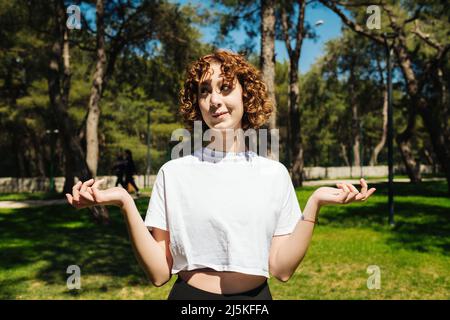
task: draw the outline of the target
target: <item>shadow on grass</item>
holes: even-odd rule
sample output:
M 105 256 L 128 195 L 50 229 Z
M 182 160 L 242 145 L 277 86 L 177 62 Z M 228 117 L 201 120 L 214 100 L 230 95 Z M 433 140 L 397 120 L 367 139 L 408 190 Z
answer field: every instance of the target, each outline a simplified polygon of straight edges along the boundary
M 94 224 L 89 216 L 87 210 L 77 211 L 67 205 L 3 211 L 0 215 L 0 243 L 3 247 L 0 251 L 0 271 L 5 272 L 11 270 L 18 273 L 12 278 L 0 284 L 0 299 L 13 299 L 25 289 L 27 279 L 58 285 L 64 290 L 67 278 L 66 270 L 69 265 L 78 265 L 81 269 L 81 275 L 110 276 L 115 280 L 97 285 L 90 285 L 88 289 L 100 294 L 118 286 L 129 285 L 149 285 L 133 253 L 122 214 L 110 206 L 111 224 L 107 226 Z M 450 244 L 449 240 L 450 200 L 446 195 L 446 183 L 428 182 L 413 186 L 396 182 L 396 195 L 395 214 L 397 225 L 391 230 L 387 225 L 387 184 L 374 185 L 377 189 L 376 195 L 363 205 L 354 204 L 347 206 L 332 206 L 323 208 L 320 220 L 321 224 L 339 228 L 356 227 L 370 227 L 388 234 L 389 245 L 394 248 L 405 248 L 422 252 L 433 252 L 448 255 Z M 144 198 L 137 201 L 141 214 L 145 213 L 149 200 Z M 62 293 L 68 296 L 75 295 L 68 291 Z
M 446 193 L 447 187 L 446 183 L 427 182 L 416 185 L 405 183 L 395 183 L 394 216 L 395 226 L 389 228 L 388 221 L 388 192 L 386 183 L 374 184 L 368 186 L 377 188 L 376 195 L 363 204 L 352 204 L 345 206 L 332 206 L 323 208 L 321 213 L 320 224 L 343 228 L 354 227 L 370 227 L 376 230 L 388 233 L 389 245 L 394 248 L 403 248 L 423 252 L 431 252 L 449 255 L 450 249 L 450 200 Z M 427 201 L 427 197 L 433 199 Z
M 13 201 L 34 200 L 45 200 L 64 199 L 65 197 L 63 194 L 55 192 L 26 192 L 22 193 L 0 193 L 0 201 Z
M 144 284 L 149 284 L 133 253 L 122 214 L 115 208 L 110 207 L 111 223 L 107 226 L 93 223 L 86 210 L 76 211 L 68 205 L 15 210 L 11 213 L 4 213 L 0 223 L 0 241 L 3 245 L 0 251 L 0 271 L 22 268 L 30 268 L 31 272 L 37 272 L 33 279 L 43 281 L 47 284 L 61 284 L 63 289 L 69 276 L 66 272 L 68 265 L 79 265 L 82 277 L 87 275 L 110 276 L 122 278 L 121 283 L 125 282 L 131 285 Z M 14 299 L 17 293 L 13 286 L 3 283 L 0 287 L 0 298 L 5 299 Z M 148 200 L 142 198 L 137 202 L 141 213 L 145 211 Z M 119 284 L 111 283 L 107 286 L 114 287 Z M 39 262 L 42 266 L 31 266 Z M 104 291 L 109 288 L 98 288 Z

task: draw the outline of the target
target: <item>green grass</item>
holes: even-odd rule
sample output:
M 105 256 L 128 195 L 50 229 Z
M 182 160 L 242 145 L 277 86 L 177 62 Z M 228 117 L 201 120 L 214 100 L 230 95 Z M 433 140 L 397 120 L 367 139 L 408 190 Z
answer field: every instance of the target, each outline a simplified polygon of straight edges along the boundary
M 13 201 L 34 200 L 42 200 L 59 199 L 64 197 L 59 193 L 43 192 L 26 192 L 24 193 L 0 193 L 0 201 Z
M 269 283 L 274 299 L 449 299 L 450 285 L 450 223 L 450 199 L 446 196 L 447 185 L 443 182 L 427 182 L 416 186 L 396 182 L 395 215 L 396 227 L 387 226 L 387 184 L 372 185 L 378 190 L 366 203 L 325 207 L 321 210 L 320 223 L 316 228 L 308 253 L 294 275 L 286 284 L 271 278 Z M 147 281 L 132 252 L 123 218 L 118 210 L 110 207 L 111 225 L 98 225 L 92 222 L 87 210 L 76 211 L 68 206 L 17 209 L 0 209 L 0 299 L 166 299 L 175 278 L 161 288 L 154 287 Z M 66 270 L 69 265 L 78 265 L 81 269 L 81 290 L 68 290 L 66 286 L 67 277 Z M 369 275 L 366 270 L 369 265 L 377 265 L 381 271 L 381 290 L 369 290 L 366 285 Z M 296 190 L 302 209 L 315 187 L 305 187 Z M 136 202 L 143 216 L 148 204 L 148 198 L 143 197 Z

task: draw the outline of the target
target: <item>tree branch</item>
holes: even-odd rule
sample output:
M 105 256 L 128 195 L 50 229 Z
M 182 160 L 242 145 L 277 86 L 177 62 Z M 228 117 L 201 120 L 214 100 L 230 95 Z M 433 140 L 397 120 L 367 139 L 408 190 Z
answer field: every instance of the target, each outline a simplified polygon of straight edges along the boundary
M 417 20 L 420 16 L 421 11 L 424 5 L 422 3 L 415 11 L 412 17 L 407 19 L 404 21 L 404 25 L 408 24 L 409 23 Z
M 303 39 L 303 31 L 304 25 L 305 11 L 306 5 L 304 0 L 298 0 L 297 2 L 299 6 L 299 12 L 296 35 L 296 43 L 295 52 L 296 56 L 299 56 L 302 43 Z
M 342 10 L 337 7 L 336 2 L 324 0 L 319 0 L 321 3 L 336 13 L 346 25 L 356 32 L 365 36 L 379 43 L 384 44 L 384 39 L 380 36 L 372 34 L 364 30 L 364 28 L 360 25 L 348 18 L 342 11 Z
M 373 5 L 384 5 L 384 2 L 380 0 L 378 3 L 374 3 L 374 1 L 362 2 L 358 1 L 355 3 L 347 1 L 344 3 L 340 1 L 334 1 L 336 4 L 348 7 L 360 7 L 364 6 L 365 7 Z
M 283 6 L 281 8 L 281 13 L 282 27 L 287 50 L 290 57 L 292 53 L 291 43 L 290 45 L 289 29 L 287 15 L 285 10 Z
M 443 50 L 443 46 L 439 43 L 431 39 L 430 35 L 428 34 L 423 33 L 420 28 L 419 23 L 418 21 L 415 21 L 415 26 L 413 31 L 411 32 L 413 33 L 430 46 L 436 49 L 437 50 Z

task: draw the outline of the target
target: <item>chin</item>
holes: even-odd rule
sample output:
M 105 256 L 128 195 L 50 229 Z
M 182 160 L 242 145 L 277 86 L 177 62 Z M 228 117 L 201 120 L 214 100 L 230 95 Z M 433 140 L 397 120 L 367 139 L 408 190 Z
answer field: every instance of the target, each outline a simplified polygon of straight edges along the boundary
M 214 124 L 212 128 L 215 129 L 219 129 L 223 130 L 226 129 L 231 129 L 235 127 L 231 124 L 227 122 L 219 122 L 221 123 Z

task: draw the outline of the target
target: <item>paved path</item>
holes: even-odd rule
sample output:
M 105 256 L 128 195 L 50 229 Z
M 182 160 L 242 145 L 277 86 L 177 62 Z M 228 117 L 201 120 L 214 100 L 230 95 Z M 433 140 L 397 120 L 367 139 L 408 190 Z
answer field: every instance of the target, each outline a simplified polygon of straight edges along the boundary
M 0 201 L 0 208 L 10 208 L 14 209 L 44 206 L 67 204 L 66 199 L 56 199 L 52 200 L 33 200 L 11 201 Z M 345 181 L 345 182 L 353 184 L 357 187 L 359 186 L 359 179 L 336 179 L 332 180 L 313 180 L 304 182 L 304 186 L 322 186 L 324 185 L 333 186 L 337 183 Z M 370 184 L 373 183 L 387 182 L 387 179 L 367 179 L 370 188 Z M 445 178 L 424 178 L 423 181 L 445 181 Z M 393 181 L 398 182 L 409 182 L 409 178 L 397 178 Z M 150 197 L 151 193 L 147 192 L 145 193 L 141 193 L 141 197 Z M 133 198 L 137 199 L 136 198 L 133 194 Z
M 360 185 L 359 179 L 334 179 L 332 180 L 316 180 L 306 181 L 302 184 L 305 186 L 313 186 L 330 185 L 334 185 L 337 183 L 345 181 L 346 183 L 350 183 L 356 186 Z M 371 183 L 375 183 L 388 182 L 388 178 L 381 178 L 379 179 L 375 178 L 373 179 L 366 179 L 366 180 L 370 186 Z M 445 181 L 445 178 L 424 178 L 421 180 L 425 182 L 428 181 Z M 394 182 L 410 182 L 409 178 L 396 178 L 395 177 Z
M 52 200 L 31 200 L 9 201 L 0 201 L 0 209 L 5 208 L 17 209 L 43 206 L 62 205 L 67 204 L 68 206 L 68 203 L 66 199 L 54 199 Z M 150 197 L 150 193 L 141 193 L 141 197 Z M 137 198 L 133 195 L 132 195 L 135 200 Z

